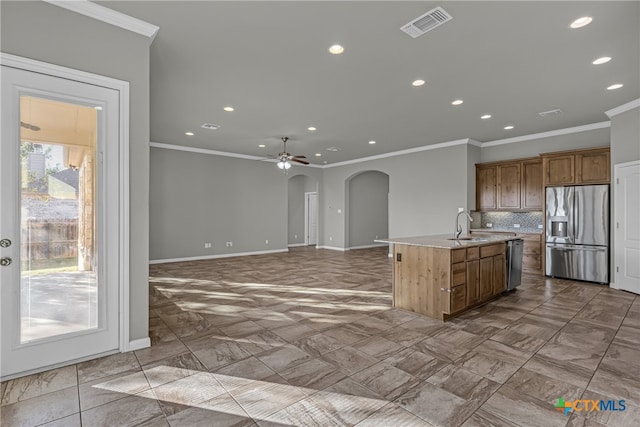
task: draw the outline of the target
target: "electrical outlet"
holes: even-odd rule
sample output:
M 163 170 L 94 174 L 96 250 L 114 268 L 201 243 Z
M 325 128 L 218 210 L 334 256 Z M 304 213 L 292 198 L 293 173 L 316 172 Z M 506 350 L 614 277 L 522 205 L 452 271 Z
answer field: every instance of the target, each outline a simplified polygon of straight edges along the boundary
M 380 237 L 377 235 L 375 235 L 375 239 L 378 239 Z
M 486 224 L 487 228 L 492 228 L 492 223 L 488 223 Z
M 330 235 L 329 240 L 330 241 L 332 241 L 332 237 Z
M 207 249 L 212 247 L 212 243 L 207 243 L 209 242 L 205 243 L 204 244 L 204 248 Z
M 465 211 L 464 210 L 464 208 L 460 207 L 458 207 L 458 213 Z
M 296 234 L 294 234 L 294 239 L 297 239 L 298 237 L 298 235 Z
M 513 224 L 513 227 L 516 228 L 520 228 L 520 224 Z
M 340 214 L 342 213 L 342 209 L 337 209 L 337 213 Z
M 233 246 L 233 242 L 232 241 L 228 241 L 227 243 L 226 241 L 226 247 L 231 247 Z
M 540 229 L 544 228 L 543 227 L 543 225 L 542 224 L 538 224 L 537 228 Z
M 265 244 L 268 245 L 269 244 L 269 240 L 265 240 Z

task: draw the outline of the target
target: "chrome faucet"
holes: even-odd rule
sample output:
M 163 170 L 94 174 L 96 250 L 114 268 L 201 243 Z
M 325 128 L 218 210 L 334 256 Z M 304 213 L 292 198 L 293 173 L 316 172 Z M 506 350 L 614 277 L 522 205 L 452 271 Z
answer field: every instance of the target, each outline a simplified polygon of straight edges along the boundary
M 459 219 L 460 215 L 464 213 L 468 218 L 470 222 L 473 222 L 473 220 L 469 214 L 469 213 L 463 210 L 462 210 L 457 214 L 455 226 L 454 237 L 457 240 L 462 232 L 463 228 L 459 223 Z

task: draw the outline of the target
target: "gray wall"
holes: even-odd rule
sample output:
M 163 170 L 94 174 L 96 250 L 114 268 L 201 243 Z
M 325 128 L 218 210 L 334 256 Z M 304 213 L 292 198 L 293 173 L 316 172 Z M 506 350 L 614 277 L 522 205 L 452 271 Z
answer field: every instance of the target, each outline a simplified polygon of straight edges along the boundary
M 360 172 L 375 170 L 389 175 L 389 237 L 399 237 L 453 232 L 452 224 L 459 207 L 467 208 L 468 175 L 467 162 L 467 144 L 459 145 L 392 157 L 372 160 L 325 168 L 322 186 L 324 195 L 321 205 L 321 215 L 323 222 L 320 245 L 331 247 L 344 248 L 347 235 L 345 215 L 346 196 L 345 192 L 347 179 Z
M 43 2 L 1 1 L 1 48 L 3 52 L 122 80 L 130 82 L 130 233 L 130 322 L 130 340 L 148 337 L 148 233 L 149 117 L 149 39 L 145 37 Z
M 288 179 L 288 221 L 287 232 L 289 245 L 297 245 L 305 243 L 305 193 L 318 191 L 318 183 L 315 179 L 305 175 L 298 175 Z
M 348 180 L 348 201 L 346 210 L 348 235 L 347 247 L 371 246 L 376 238 L 388 238 L 388 208 L 389 176 L 383 173 L 375 171 L 367 171 L 359 174 Z
M 513 143 L 483 147 L 481 150 L 481 162 L 487 162 L 514 159 L 531 157 L 535 157 L 542 153 L 606 146 L 610 145 L 610 130 L 607 126 L 606 128 L 592 130 L 549 137 L 545 138 L 527 140 Z
M 157 260 L 274 250 L 287 250 L 287 208 L 288 178 L 272 163 L 157 148 L 152 148 L 151 153 L 150 214 L 150 259 Z M 212 249 L 204 249 L 204 243 L 212 243 Z M 227 247 L 225 242 L 233 242 L 233 247 Z
M 612 178 L 613 180 L 614 168 L 616 164 L 640 160 L 640 107 L 638 107 L 615 116 L 611 118 L 611 164 Z M 615 233 L 611 232 L 611 248 L 610 252 L 611 268 L 611 282 L 615 282 Z M 612 185 L 611 198 L 611 230 L 614 230 L 613 226 L 616 217 L 615 206 L 616 188 L 615 183 Z

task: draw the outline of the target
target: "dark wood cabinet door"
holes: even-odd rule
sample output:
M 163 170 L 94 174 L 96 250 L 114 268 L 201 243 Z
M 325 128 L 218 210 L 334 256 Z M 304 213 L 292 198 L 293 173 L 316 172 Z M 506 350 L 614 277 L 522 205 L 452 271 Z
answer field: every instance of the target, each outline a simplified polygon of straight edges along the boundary
M 570 155 L 547 157 L 543 160 L 545 184 L 550 186 L 559 185 L 570 185 L 575 183 L 575 155 L 571 154 Z
M 524 210 L 530 210 L 541 211 L 543 208 L 543 196 L 542 167 L 542 163 L 541 159 L 536 161 L 526 161 L 522 163 L 522 193 L 521 208 Z
M 469 306 L 478 303 L 480 300 L 479 273 L 479 269 L 480 263 L 479 259 L 475 259 L 466 262 L 466 283 L 467 289 L 466 293 L 467 301 L 467 306 Z
M 492 294 L 495 295 L 499 294 L 506 289 L 505 275 L 506 271 L 506 263 L 505 254 L 500 254 L 492 257 L 493 265 L 493 281 Z
M 480 258 L 479 277 L 480 299 L 483 300 L 490 298 L 492 294 L 493 290 L 493 269 L 494 271 L 493 257 Z
M 511 164 L 506 164 L 498 166 L 498 209 L 513 209 L 518 210 L 521 206 L 521 176 L 520 163 L 515 163 Z
M 603 150 L 601 151 L 589 152 L 576 155 L 576 166 L 577 184 L 605 184 L 610 182 L 610 155 L 609 150 Z
M 485 210 L 496 209 L 497 205 L 497 167 L 495 166 L 484 167 L 479 165 L 476 169 L 476 209 L 481 210 Z

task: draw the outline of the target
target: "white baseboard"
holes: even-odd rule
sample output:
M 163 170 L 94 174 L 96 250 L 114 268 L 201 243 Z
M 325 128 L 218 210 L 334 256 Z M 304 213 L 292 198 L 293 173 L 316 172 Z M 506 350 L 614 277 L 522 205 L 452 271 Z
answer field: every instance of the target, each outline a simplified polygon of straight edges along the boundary
M 191 257 L 177 258 L 168 259 L 152 260 L 149 261 L 149 264 L 157 264 L 178 262 L 191 261 L 213 259 L 234 257 L 266 254 L 275 253 L 288 252 L 288 249 L 283 249 L 269 250 L 261 251 L 257 251 L 237 253 L 221 254 L 202 256 Z
M 350 249 L 346 248 L 342 248 L 330 246 L 315 246 L 319 249 L 324 249 L 338 251 L 347 251 Z
M 297 243 L 295 244 L 288 244 L 288 247 L 299 247 L 308 246 L 307 244 L 303 243 Z
M 151 347 L 150 338 L 148 337 L 144 338 L 138 339 L 131 341 L 129 341 L 128 345 L 128 349 L 125 351 L 132 351 L 139 350 L 145 348 Z
M 390 245 L 387 243 L 378 243 L 376 244 L 367 245 L 357 246 L 353 246 L 347 249 L 352 250 L 363 249 L 381 247 Z

